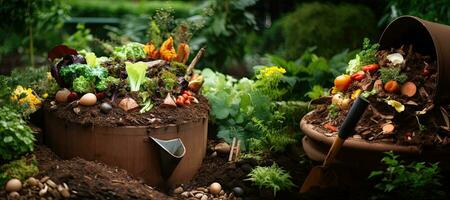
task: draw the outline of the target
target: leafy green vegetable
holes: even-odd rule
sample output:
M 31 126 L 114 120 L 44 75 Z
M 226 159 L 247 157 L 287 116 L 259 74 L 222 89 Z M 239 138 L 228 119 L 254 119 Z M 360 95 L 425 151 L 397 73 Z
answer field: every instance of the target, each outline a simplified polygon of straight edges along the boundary
M 363 69 L 361 68 L 366 65 L 375 63 L 377 62 L 375 53 L 378 51 L 379 45 L 378 43 L 372 44 L 370 44 L 370 40 L 368 38 L 364 38 L 363 46 L 363 50 L 362 50 L 357 54 L 355 58 L 349 61 L 347 70 L 345 71 L 349 74 L 353 74 Z
M 11 160 L 16 158 L 26 153 L 33 151 L 34 147 L 33 148 L 35 138 L 31 130 L 28 126 L 26 122 L 22 119 L 22 115 L 13 109 L 3 105 L 0 109 L 0 160 Z
M 159 76 L 163 83 L 162 83 L 166 91 L 170 91 L 175 87 L 177 80 L 177 79 L 176 75 L 171 72 L 167 70 L 162 70 Z
M 130 88 L 131 91 L 139 91 L 140 87 L 140 86 L 145 80 L 145 76 L 148 66 L 146 63 L 142 62 L 133 63 L 129 62 L 125 62 L 126 66 L 126 71 L 127 71 Z
M 117 78 L 111 76 L 107 76 L 109 77 L 103 78 L 96 84 L 96 89 L 99 91 L 104 91 L 111 87 L 116 86 L 120 84 L 120 80 L 121 79 Z
M 12 178 L 16 178 L 24 182 L 27 178 L 32 176 L 38 173 L 39 171 L 37 164 L 36 158 L 33 156 L 29 159 L 25 158 L 27 157 L 22 157 L 22 158 L 18 160 L 12 161 L 7 164 L 0 166 L 0 185 L 4 185 L 6 182 Z
M 297 141 L 287 134 L 286 128 L 281 128 L 274 126 L 269 127 L 261 120 L 256 119 L 258 118 L 253 118 L 252 121 L 255 126 L 259 131 L 261 135 L 257 138 L 252 138 L 250 144 L 250 149 L 253 151 L 266 151 L 281 152 L 285 151 L 287 146 L 296 142 Z M 283 121 L 284 117 L 280 113 L 274 115 L 273 119 L 280 118 L 279 120 Z
M 85 76 L 79 76 L 81 77 L 77 77 L 73 82 L 73 90 L 78 93 L 86 93 L 95 92 L 95 86 L 92 80 L 84 77 Z
M 249 178 L 244 180 L 247 180 L 252 181 L 254 185 L 258 186 L 260 188 L 272 189 L 275 196 L 278 191 L 285 189 L 290 189 L 295 186 L 291 180 L 291 177 L 288 172 L 287 172 L 279 167 L 274 163 L 269 167 L 264 167 L 258 166 L 251 171 L 248 175 Z
M 98 66 L 97 59 L 96 55 L 94 54 L 96 53 L 88 52 L 85 57 L 86 61 L 89 66 L 94 67 Z
M 135 61 L 144 59 L 146 56 L 144 49 L 144 45 L 139 43 L 133 42 L 129 43 L 128 43 L 125 45 L 120 47 L 116 47 L 113 52 L 113 57 L 119 60 L 128 60 Z
M 63 79 L 67 84 L 72 85 L 73 81 L 78 77 L 83 76 L 87 79 L 89 79 L 95 82 L 95 83 L 99 81 L 103 78 L 109 77 L 108 76 L 108 72 L 106 68 L 102 67 L 92 67 L 86 64 L 80 64 L 76 63 L 78 64 L 73 64 L 63 68 L 60 70 L 60 74 Z
M 401 69 L 397 67 L 384 67 L 380 68 L 380 77 L 383 83 L 385 83 L 391 80 L 393 80 L 397 81 L 401 83 L 405 82 L 407 79 L 407 75 L 403 73 L 401 73 Z

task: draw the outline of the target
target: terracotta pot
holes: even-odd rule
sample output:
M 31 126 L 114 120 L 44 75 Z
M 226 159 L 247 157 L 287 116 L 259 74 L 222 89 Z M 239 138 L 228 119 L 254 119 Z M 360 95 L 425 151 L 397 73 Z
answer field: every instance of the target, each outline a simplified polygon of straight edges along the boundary
M 380 159 L 384 156 L 383 152 L 393 151 L 397 154 L 402 156 L 402 159 L 407 160 L 424 161 L 435 162 L 439 161 L 441 167 L 450 169 L 450 161 L 448 161 L 448 157 L 450 157 L 450 148 L 444 148 L 422 149 L 417 146 L 405 146 L 378 142 L 369 142 L 363 139 L 358 139 L 349 137 L 344 143 L 337 157 L 336 162 L 341 164 L 363 169 L 375 169 L 381 167 Z M 317 131 L 318 127 L 307 123 L 305 117 L 313 113 L 309 112 L 300 122 L 300 127 L 305 136 L 302 141 L 304 151 L 309 158 L 316 161 L 323 161 L 336 136 L 329 137 Z
M 144 126 L 129 126 L 113 127 L 85 126 L 57 118 L 52 112 L 47 110 L 44 114 L 46 131 L 44 137 L 45 144 L 51 148 L 56 154 L 65 159 L 69 159 L 77 156 L 92 161 L 97 160 L 112 166 L 116 166 L 125 169 L 134 177 L 143 179 L 148 185 L 164 187 L 177 185 L 188 182 L 194 176 L 201 165 L 206 152 L 208 119 L 204 118 L 194 121 L 177 125 L 171 125 L 158 128 L 152 128 Z M 170 140 L 180 138 L 185 148 L 185 153 L 167 180 L 163 177 L 160 165 L 160 147 L 149 138 L 151 137 L 163 140 Z
M 396 19 L 387 26 L 382 35 L 379 41 L 380 45 L 380 49 L 398 48 L 402 45 L 407 45 L 412 44 L 415 51 L 420 53 L 423 55 L 428 55 L 436 59 L 437 63 L 438 71 L 437 87 L 435 93 L 435 101 L 443 104 L 450 103 L 450 92 L 447 91 L 450 86 L 450 60 L 450 26 L 431 22 L 412 16 L 403 16 Z

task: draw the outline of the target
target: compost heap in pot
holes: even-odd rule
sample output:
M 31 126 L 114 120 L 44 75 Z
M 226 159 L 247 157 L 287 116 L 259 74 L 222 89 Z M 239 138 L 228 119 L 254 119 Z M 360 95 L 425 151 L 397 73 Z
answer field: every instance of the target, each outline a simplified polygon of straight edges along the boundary
M 208 118 L 209 108 L 207 100 L 200 93 L 200 89 L 203 83 L 203 77 L 193 73 L 193 69 L 203 54 L 205 50 L 201 49 L 192 61 L 188 68 L 186 64 L 189 54 L 189 47 L 186 43 L 180 42 L 176 51 L 173 38 L 169 37 L 158 49 L 153 43 L 143 44 L 132 42 L 116 48 L 109 57 L 97 57 L 93 52 L 79 51 L 63 45 L 56 46 L 49 52 L 48 57 L 53 64 L 51 70 L 51 75 L 62 89 L 56 93 L 54 100 L 47 101 L 44 107 L 47 111 L 52 112 L 59 118 L 84 125 L 109 126 L 142 126 L 159 127 L 170 124 L 179 124 Z
M 378 45 L 369 45 L 366 40 L 363 50 L 357 54 L 355 59 L 351 60 L 345 74 L 337 77 L 334 81 L 335 85 L 330 91 L 330 95 L 312 101 L 312 104 L 316 105 L 315 110 L 305 118 L 308 123 L 314 124 L 316 129 L 327 136 L 334 136 L 343 122 L 352 104 L 358 95 L 362 95 L 371 103 L 356 127 L 354 138 L 359 138 L 368 142 L 380 142 L 403 145 L 432 146 L 446 146 L 449 142 L 450 128 L 448 117 L 447 108 L 436 104 L 434 98 L 437 81 L 437 62 L 428 55 L 421 55 L 414 50 L 414 46 L 405 44 L 399 49 L 378 50 Z

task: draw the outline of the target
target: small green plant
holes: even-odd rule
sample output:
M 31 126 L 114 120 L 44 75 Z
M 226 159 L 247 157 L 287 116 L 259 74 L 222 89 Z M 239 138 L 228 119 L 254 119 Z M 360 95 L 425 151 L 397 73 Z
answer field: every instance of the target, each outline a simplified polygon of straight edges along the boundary
M 273 122 L 265 123 L 263 121 L 253 117 L 252 121 L 254 125 L 259 131 L 260 135 L 259 137 L 250 139 L 250 151 L 256 151 L 271 152 L 269 151 L 277 152 L 281 152 L 285 151 L 286 147 L 291 144 L 295 143 L 296 140 L 286 133 L 286 127 L 281 127 L 273 126 Z M 272 117 L 271 121 L 276 121 L 280 124 L 283 124 L 284 117 L 280 113 L 276 111 Z
M 35 139 L 31 129 L 28 126 L 26 122 L 22 119 L 22 115 L 15 110 L 7 106 L 2 106 L 0 110 L 0 163 L 3 161 L 8 161 L 16 158 L 26 153 L 33 151 L 34 148 L 33 143 Z
M 11 72 L 10 81 L 12 85 L 20 85 L 28 88 L 32 88 L 34 92 L 36 92 L 39 96 L 44 98 L 47 96 L 54 96 L 59 89 L 59 87 L 55 80 L 51 76 L 48 71 L 48 67 L 27 67 L 25 68 L 21 68 L 15 69 Z
M 77 27 L 77 31 L 71 35 L 67 36 L 64 41 L 64 44 L 72 48 L 81 50 L 82 49 L 89 51 L 91 51 L 90 44 L 91 43 L 93 42 L 94 38 L 92 34 L 90 29 L 86 28 L 84 24 L 77 24 L 76 29 Z
M 278 191 L 285 189 L 289 189 L 295 186 L 291 180 L 289 173 L 282 169 L 275 163 L 268 167 L 264 167 L 258 166 L 251 171 L 248 175 L 249 178 L 244 180 L 252 181 L 254 185 L 258 186 L 260 189 L 264 188 L 273 190 L 274 197 Z
M 440 180 L 441 176 L 439 175 L 440 171 L 438 163 L 431 164 L 429 165 L 424 162 L 413 162 L 406 166 L 403 161 L 397 159 L 400 157 L 392 152 L 385 152 L 385 156 L 381 161 L 388 167 L 384 170 L 380 171 L 374 171 L 369 175 L 369 179 L 375 179 L 379 181 L 374 187 L 382 192 L 373 197 L 376 199 L 389 199 L 396 196 L 399 199 L 438 199 L 443 198 L 444 193 L 440 190 L 441 186 Z
M 405 82 L 407 78 L 406 74 L 402 73 L 401 74 L 401 69 L 397 67 L 384 67 L 380 69 L 380 73 L 381 73 L 380 77 L 383 83 L 385 83 L 391 80 L 394 80 L 400 82 L 398 83 L 402 83 Z
M 175 86 L 177 82 L 177 79 L 176 75 L 171 72 L 167 70 L 162 70 L 159 76 L 161 81 L 162 81 L 163 86 L 166 91 L 171 91 Z
M 10 162 L 6 164 L 0 166 L 0 185 L 4 185 L 6 181 L 7 181 L 12 178 L 16 178 L 21 180 L 22 181 L 38 173 L 39 170 L 38 170 L 36 158 L 34 156 L 30 158 L 22 157 L 21 159 Z
M 330 104 L 327 108 L 328 112 L 328 117 L 332 119 L 336 118 L 338 115 L 340 111 L 339 107 L 338 106 L 334 104 Z

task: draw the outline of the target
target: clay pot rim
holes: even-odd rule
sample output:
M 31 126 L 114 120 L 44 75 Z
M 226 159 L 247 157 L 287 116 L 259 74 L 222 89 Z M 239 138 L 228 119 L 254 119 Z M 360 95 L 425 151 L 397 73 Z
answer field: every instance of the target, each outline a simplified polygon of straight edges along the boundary
M 377 143 L 371 143 L 361 139 L 349 138 L 344 142 L 343 147 L 347 148 L 362 149 L 370 151 L 380 152 L 395 151 L 393 152 L 412 154 L 417 154 L 421 153 L 421 149 L 417 146 L 404 146 L 395 144 Z M 300 123 L 300 127 L 303 133 L 312 140 L 324 143 L 331 146 L 336 136 L 332 136 L 330 137 L 326 136 L 322 133 L 320 133 L 314 129 L 316 126 L 308 123 L 305 118 L 313 113 L 313 110 L 303 117 Z

